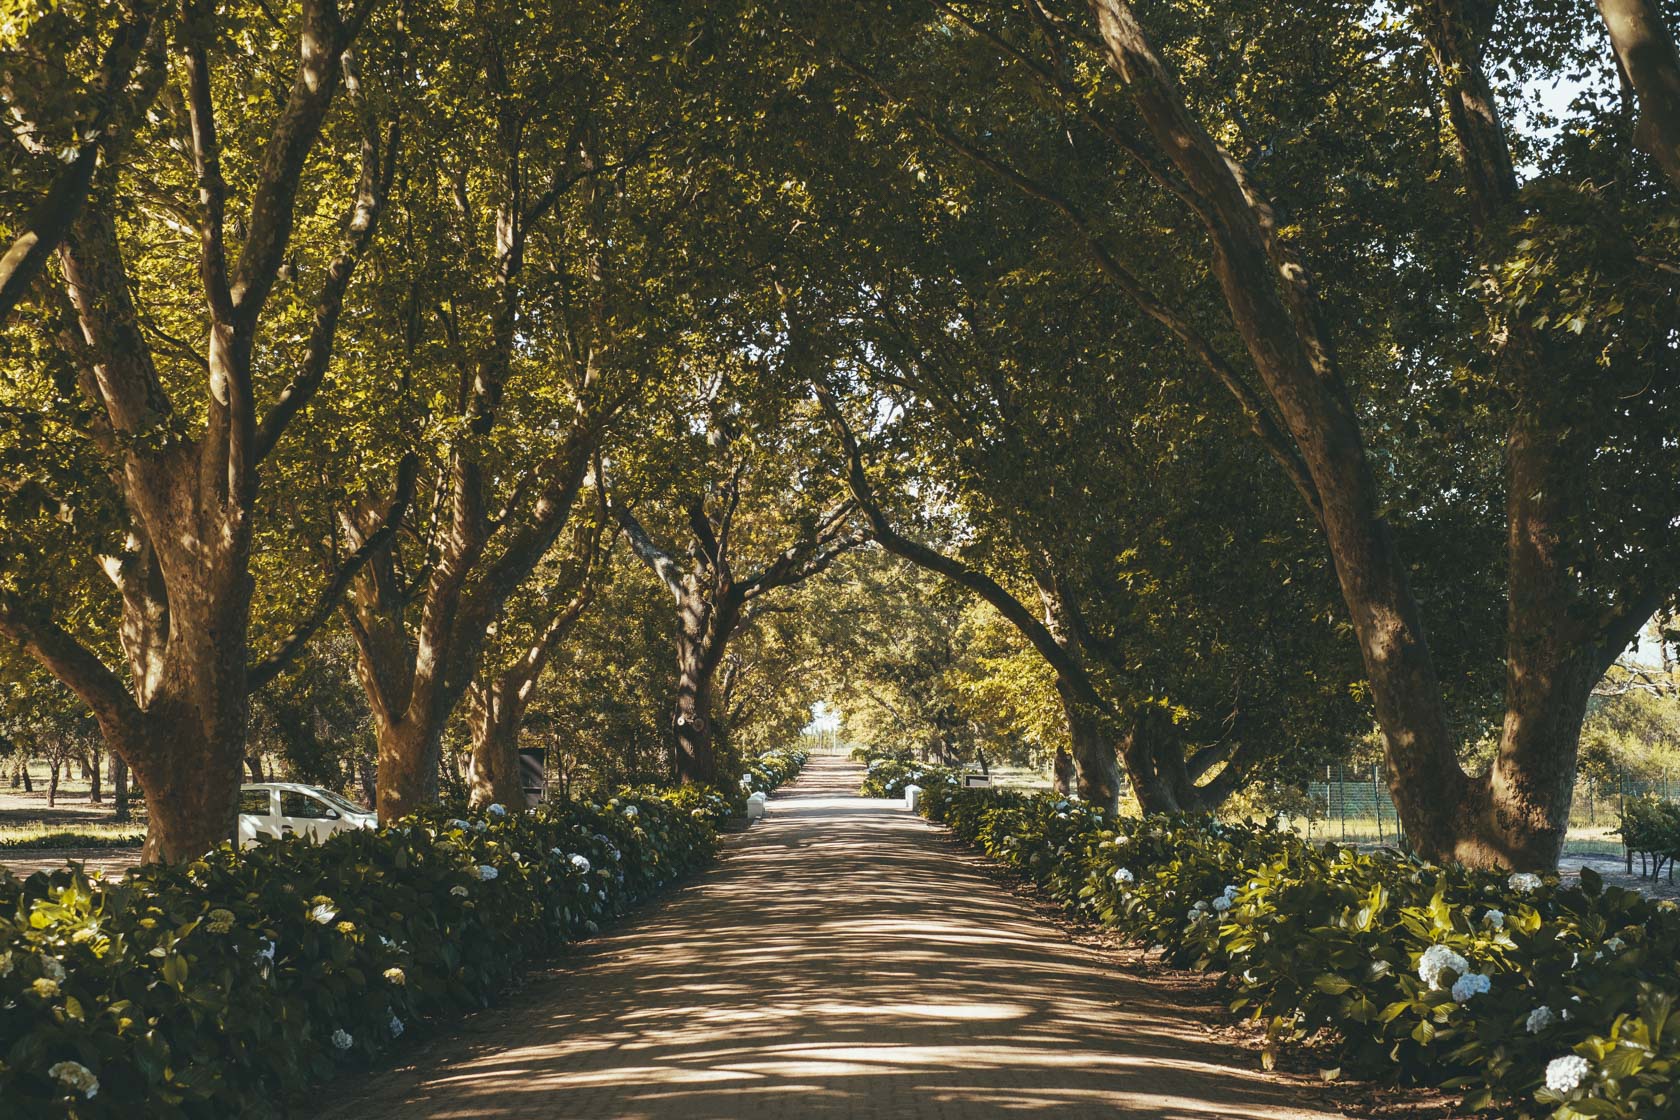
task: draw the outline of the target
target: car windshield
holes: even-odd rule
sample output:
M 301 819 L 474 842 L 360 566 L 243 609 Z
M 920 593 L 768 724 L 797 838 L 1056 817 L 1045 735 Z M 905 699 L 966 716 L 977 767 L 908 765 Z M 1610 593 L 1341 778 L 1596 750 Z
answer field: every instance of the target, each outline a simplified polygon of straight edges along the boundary
M 313 788 L 312 792 L 320 798 L 341 811 L 364 816 L 368 810 L 332 791 L 320 788 Z

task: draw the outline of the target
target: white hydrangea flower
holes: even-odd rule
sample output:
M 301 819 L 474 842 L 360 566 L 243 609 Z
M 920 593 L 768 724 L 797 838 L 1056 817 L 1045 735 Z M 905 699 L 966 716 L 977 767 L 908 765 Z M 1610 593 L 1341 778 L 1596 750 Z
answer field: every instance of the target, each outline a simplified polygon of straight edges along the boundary
M 1459 977 L 1452 986 L 1451 993 L 1454 1000 L 1460 1003 L 1467 1002 L 1476 995 L 1485 994 L 1491 990 L 1491 978 L 1484 974 L 1470 972 Z
M 1231 908 L 1232 904 L 1231 898 L 1225 895 L 1214 896 L 1211 902 L 1212 909 L 1216 912 L 1221 913 L 1227 912 Z
M 469 892 L 465 886 L 457 884 L 451 888 L 449 893 L 455 897 L 466 897 Z
M 49 1068 L 48 1075 L 69 1090 L 81 1093 L 85 1099 L 91 1099 L 97 1095 L 99 1084 L 97 1077 L 85 1065 L 72 1061 L 60 1061 Z
M 341 1028 L 334 1030 L 331 1040 L 334 1047 L 341 1051 L 349 1050 L 353 1043 L 353 1038 L 348 1032 Z
M 1608 939 L 1603 945 L 1603 952 L 1613 956 L 1622 953 L 1626 948 L 1626 942 L 1618 936 Z
M 1228 885 L 1224 890 L 1223 894 L 1226 899 L 1234 902 L 1240 892 L 1238 887 L 1234 885 Z
M 485 812 L 491 816 L 501 818 L 507 816 L 507 809 L 499 803 L 493 803 L 485 807 Z
M 586 857 L 581 854 L 573 854 L 568 858 L 571 865 L 581 874 L 587 875 L 591 869 L 590 861 Z
M 50 956 L 42 956 L 42 970 L 45 975 L 56 982 L 62 983 L 68 978 L 65 968 L 57 958 Z
M 336 919 L 337 911 L 324 903 L 315 905 L 308 915 L 317 923 L 325 925 L 330 924 Z
M 466 820 L 457 818 L 451 819 L 449 823 L 451 827 L 464 831 L 469 831 L 472 827 L 471 823 Z
M 1483 921 L 1491 928 L 1495 930 L 1501 930 L 1504 928 L 1506 916 L 1503 912 L 1497 909 L 1490 909 L 1484 913 Z
M 1532 1010 L 1527 1017 L 1525 1026 L 1529 1034 L 1538 1034 L 1552 1026 L 1558 1018 L 1548 1005 L 1540 1005 Z
M 1540 888 L 1543 881 L 1539 875 L 1531 872 L 1518 872 L 1512 874 L 1507 881 L 1510 889 L 1523 893 L 1530 893 Z
M 1546 1087 L 1555 1093 L 1565 1096 L 1574 1092 L 1591 1076 L 1592 1066 L 1588 1060 L 1578 1055 L 1571 1054 L 1550 1060 L 1546 1068 L 1545 1077 Z
M 499 873 L 498 869 L 493 866 L 487 865 L 480 865 L 477 870 L 478 877 L 482 881 L 490 881 L 494 880 L 498 877 Z
M 1122 886 L 1129 886 L 1135 883 L 1135 876 L 1129 869 L 1122 867 L 1116 869 L 1113 874 L 1113 880 L 1118 884 Z
M 1455 977 L 1463 977 L 1469 970 L 1469 963 L 1465 958 L 1446 945 L 1433 945 L 1424 951 L 1418 960 L 1418 976 L 1430 989 L 1439 990 L 1446 987 L 1445 974 L 1450 971 Z
M 635 805 L 626 805 L 622 811 L 624 816 L 631 819 L 635 819 L 639 817 L 639 808 Z

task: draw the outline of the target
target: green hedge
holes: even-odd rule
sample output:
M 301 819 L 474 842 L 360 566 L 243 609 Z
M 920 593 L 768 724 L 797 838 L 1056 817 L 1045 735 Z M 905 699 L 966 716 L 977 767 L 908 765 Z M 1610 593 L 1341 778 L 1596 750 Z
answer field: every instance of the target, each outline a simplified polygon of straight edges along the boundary
M 1638 1120 L 1680 1117 L 1680 954 L 1680 908 L 1583 875 L 1579 884 L 1565 886 L 1554 876 L 1507 875 L 1437 867 L 1390 852 L 1365 853 L 1331 844 L 1316 845 L 1264 826 L 1185 818 L 1108 819 L 1075 801 L 1005 790 L 956 790 L 939 787 L 923 803 L 923 813 L 1030 877 L 1068 908 L 1164 951 L 1177 964 L 1220 972 L 1233 1008 L 1267 1024 L 1269 1062 L 1281 1043 L 1329 1028 L 1339 1040 L 1347 1070 L 1461 1089 L 1474 1109 L 1493 1106 L 1509 1116 Z
M 961 774 L 952 768 L 918 761 L 906 752 L 881 753 L 863 752 L 862 760 L 866 762 L 865 775 L 860 788 L 860 796 L 879 798 L 898 798 L 903 796 L 905 786 L 914 784 L 926 790 L 936 785 L 953 789 L 961 786 Z
M 24 882 L 0 873 L 0 1100 L 5 1117 L 239 1117 L 279 1114 L 286 1099 L 341 1068 L 391 1053 L 419 1023 L 484 1006 L 520 972 L 714 857 L 718 824 L 737 812 L 738 793 L 688 788 L 675 791 L 626 793 L 605 803 L 559 802 L 528 812 L 489 811 L 454 819 L 441 808 L 381 830 L 337 833 L 321 844 L 292 838 L 237 852 L 229 845 L 187 865 L 139 868 L 120 884 L 91 881 L 77 868 L 36 874 Z M 798 764 L 778 756 L 764 770 L 791 776 Z
M 767 751 L 748 763 L 739 783 L 743 795 L 755 792 L 771 792 L 797 775 L 808 760 L 810 754 L 802 749 L 789 747 Z

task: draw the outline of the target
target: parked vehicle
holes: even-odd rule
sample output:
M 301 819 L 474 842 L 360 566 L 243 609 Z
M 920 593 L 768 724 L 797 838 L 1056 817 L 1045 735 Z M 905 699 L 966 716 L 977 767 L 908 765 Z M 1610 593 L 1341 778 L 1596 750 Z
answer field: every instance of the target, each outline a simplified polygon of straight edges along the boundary
M 240 846 L 250 846 L 261 836 L 281 837 L 306 834 L 320 840 L 337 831 L 376 827 L 376 813 L 322 787 L 290 782 L 248 783 L 241 788 L 238 833 Z

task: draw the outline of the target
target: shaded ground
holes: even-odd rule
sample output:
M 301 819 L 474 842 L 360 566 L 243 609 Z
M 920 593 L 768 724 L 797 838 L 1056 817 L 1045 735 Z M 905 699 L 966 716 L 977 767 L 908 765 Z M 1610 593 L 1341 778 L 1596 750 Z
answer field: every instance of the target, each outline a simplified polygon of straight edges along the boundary
M 893 802 L 856 799 L 857 768 L 850 763 L 819 758 L 795 786 L 773 800 L 770 819 L 731 841 L 724 863 L 624 929 L 591 945 L 564 973 L 531 985 L 509 1004 L 416 1051 L 408 1068 L 342 1081 L 323 1094 L 335 1107 L 311 1115 L 340 1120 L 491 1117 L 644 1120 L 793 1116 L 865 1118 L 1128 1117 L 1149 1120 L 1244 1117 L 1250 1120 L 1310 1120 L 1341 1116 L 1314 1081 L 1260 1073 L 1254 1056 L 1210 1034 L 1203 1015 L 1182 1013 L 1183 987 L 1121 972 L 1096 948 L 1070 942 L 1027 901 L 994 881 L 978 858 L 956 850 L 939 831 Z

